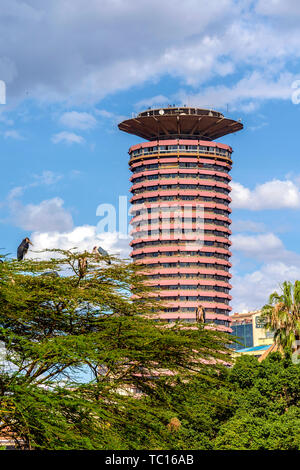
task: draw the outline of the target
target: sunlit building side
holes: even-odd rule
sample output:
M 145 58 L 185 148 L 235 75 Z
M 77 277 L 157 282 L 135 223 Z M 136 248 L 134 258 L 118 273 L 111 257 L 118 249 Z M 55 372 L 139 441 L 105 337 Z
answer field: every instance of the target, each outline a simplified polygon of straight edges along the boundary
M 196 108 L 180 107 L 170 107 L 161 109 L 149 109 L 119 124 L 121 130 L 147 140 L 129 148 L 131 177 L 132 249 L 131 254 L 133 261 L 149 268 L 148 277 L 155 296 L 165 303 L 165 310 L 160 314 L 160 318 L 171 321 L 179 318 L 186 321 L 195 321 L 196 310 L 201 307 L 205 314 L 205 322 L 217 324 L 219 329 L 230 331 L 230 303 L 231 275 L 229 271 L 231 266 L 230 235 L 230 201 L 230 172 L 232 165 L 232 147 L 214 140 L 227 134 L 235 132 L 243 128 L 242 123 L 224 117 L 220 112 Z

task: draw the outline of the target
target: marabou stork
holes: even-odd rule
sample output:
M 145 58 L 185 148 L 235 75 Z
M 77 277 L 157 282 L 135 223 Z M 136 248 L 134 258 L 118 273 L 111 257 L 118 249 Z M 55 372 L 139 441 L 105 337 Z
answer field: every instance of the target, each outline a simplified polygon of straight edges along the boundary
M 87 272 L 87 265 L 88 267 L 87 258 L 85 257 L 83 258 L 79 258 L 78 261 L 78 266 L 79 276 L 81 280 L 86 274 Z
M 97 260 L 101 260 L 101 258 L 105 257 L 108 264 L 111 264 L 111 262 L 109 258 L 109 254 L 101 247 L 94 246 L 92 253 L 94 254 Z
M 18 261 L 24 260 L 23 259 L 27 252 L 29 248 L 29 245 L 33 245 L 29 238 L 27 237 L 25 238 L 24 238 L 18 247 L 17 252 L 17 257 Z
M 201 304 L 197 307 L 196 312 L 196 321 L 201 323 L 205 323 L 205 311 L 202 305 Z

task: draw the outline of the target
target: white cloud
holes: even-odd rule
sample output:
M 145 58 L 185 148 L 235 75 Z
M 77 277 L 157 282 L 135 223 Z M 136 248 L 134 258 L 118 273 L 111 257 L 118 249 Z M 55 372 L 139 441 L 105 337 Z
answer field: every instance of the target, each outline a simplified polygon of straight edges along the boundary
M 163 95 L 157 95 L 152 97 L 141 100 L 135 104 L 135 107 L 139 109 L 144 109 L 150 107 L 156 106 L 156 107 L 160 106 L 164 106 L 167 104 L 171 104 L 171 100 L 167 97 Z
M 168 75 L 180 78 L 182 83 L 197 86 L 214 77 L 228 76 L 245 68 L 254 72 L 228 87 L 206 88 L 194 97 L 199 103 L 238 106 L 239 101 L 246 110 L 256 109 L 256 101 L 267 99 L 290 99 L 291 76 L 287 72 L 290 61 L 300 57 L 300 36 L 297 19 L 299 10 L 296 0 L 262 2 L 226 0 L 175 0 L 171 1 L 151 0 L 112 1 L 56 0 L 42 3 L 35 0 L 28 0 L 21 3 L 15 0 L 1 0 L 2 22 L 1 27 L 6 40 L 0 46 L 0 77 L 9 82 L 9 99 L 23 99 L 28 91 L 31 97 L 44 102 L 95 103 L 108 94 Z
M 262 223 L 249 220 L 237 220 L 232 222 L 231 226 L 231 230 L 235 233 L 240 232 L 265 232 L 266 228 L 265 224 Z
M 283 248 L 283 244 L 281 240 L 275 235 L 271 233 L 266 234 L 252 235 L 244 235 L 240 234 L 234 235 L 231 238 L 233 245 L 233 249 L 243 251 L 249 255 L 260 253 L 264 253 L 269 250 L 278 250 Z
M 241 254 L 253 262 L 253 261 L 262 263 L 261 266 L 252 272 L 241 275 L 237 272 L 238 263 L 234 255 L 233 260 L 233 274 L 232 283 L 233 287 L 231 294 L 233 298 L 232 303 L 233 310 L 239 312 L 252 310 L 261 308 L 268 300 L 269 295 L 274 291 L 279 289 L 279 285 L 283 283 L 285 280 L 294 282 L 295 280 L 300 279 L 300 254 L 287 250 L 282 242 L 277 236 L 272 233 L 265 233 L 256 235 L 245 235 L 239 234 L 231 236 L 232 244 L 232 249 L 234 253 Z
M 12 129 L 4 132 L 3 134 L 5 138 L 11 138 L 15 140 L 22 140 L 24 139 L 17 130 L 13 129 Z
M 47 249 L 67 249 L 77 248 L 78 251 L 89 251 L 91 252 L 94 246 L 100 246 L 112 255 L 119 255 L 124 258 L 128 257 L 130 252 L 129 239 L 125 239 L 119 236 L 118 232 L 98 234 L 96 226 L 84 225 L 85 226 L 80 226 L 68 231 L 59 231 L 51 232 L 43 231 L 35 232 L 31 235 L 31 239 L 34 245 L 34 251 L 41 251 Z M 48 253 L 34 253 L 30 252 L 30 257 L 47 258 L 52 255 Z
M 42 201 L 40 204 L 31 204 L 23 205 L 19 200 L 12 200 L 9 204 L 12 220 L 15 225 L 27 231 L 62 231 L 71 230 L 73 226 L 72 216 L 63 206 L 64 201 L 57 197 L 51 199 Z
M 0 109 L 0 123 L 3 123 L 9 126 L 10 126 L 14 125 L 14 121 L 12 119 L 8 118 L 3 109 Z
M 60 117 L 59 121 L 62 125 L 73 129 L 77 129 L 84 130 L 91 129 L 95 127 L 97 123 L 97 121 L 94 117 L 94 116 L 88 113 L 84 112 L 70 111 L 72 112 L 66 112 Z
M 26 188 L 26 186 L 19 186 L 11 189 L 8 194 L 7 199 L 9 201 L 21 196 Z
M 235 274 L 232 279 L 233 288 L 231 292 L 233 299 L 232 304 L 233 312 L 238 312 L 254 310 L 260 308 L 268 302 L 268 298 L 271 293 L 275 291 L 279 292 L 280 284 L 287 280 L 294 282 L 296 280 L 300 280 L 300 264 L 287 264 L 279 261 L 265 264 L 259 269 L 241 276 Z
M 236 83 L 230 86 L 221 85 L 204 88 L 201 92 L 193 94 L 182 91 L 178 93 L 177 98 L 183 104 L 189 102 L 194 106 L 223 109 L 228 107 L 230 111 L 240 110 L 248 113 L 255 111 L 261 102 L 272 99 L 283 100 L 291 100 L 292 94 L 292 84 L 297 77 L 289 73 L 281 73 L 278 77 L 273 74 L 268 74 L 263 72 L 255 71 L 248 76 L 244 77 Z
M 62 142 L 67 144 L 71 144 L 75 143 L 82 144 L 85 140 L 83 137 L 74 133 L 73 133 L 65 131 L 53 135 L 52 140 L 53 143 L 56 144 Z
M 33 186 L 40 185 L 45 185 L 47 186 L 52 185 L 59 181 L 61 178 L 62 180 L 62 175 L 55 173 L 52 171 L 48 170 L 44 170 L 41 174 L 42 175 L 33 175 L 34 177 L 37 181 L 36 182 L 31 184 L 30 186 L 35 185 Z
M 237 234 L 231 236 L 232 246 L 232 250 L 235 252 L 241 252 L 246 256 L 252 259 L 262 261 L 281 261 L 287 263 L 294 263 L 298 262 L 300 267 L 300 255 L 296 253 L 286 250 L 281 240 L 277 236 L 272 233 L 264 233 L 266 234 L 251 235 Z
M 289 208 L 296 209 L 300 208 L 300 193 L 299 189 L 294 182 L 288 180 L 284 181 L 274 179 L 274 180 L 258 185 L 252 190 L 248 189 L 238 182 L 231 182 L 232 192 L 231 191 L 232 203 L 232 207 L 236 209 L 260 210 L 269 209 L 274 209 Z
M 99 116 L 105 120 L 105 121 L 109 120 L 112 121 L 113 124 L 117 124 L 124 120 L 128 118 L 128 116 L 121 115 L 104 109 L 96 109 L 95 112 L 95 114 Z
M 255 8 L 258 13 L 268 16 L 273 17 L 278 17 L 282 18 L 283 17 L 288 18 L 291 20 L 299 18 L 300 14 L 300 5 L 298 0 L 268 0 L 268 2 L 263 0 L 258 0 Z
M 217 53 L 217 46 L 233 16 L 238 17 L 240 9 L 233 0 L 221 0 L 217 2 L 192 0 L 167 2 L 142 0 L 125 1 L 91 0 L 87 3 L 83 0 L 54 0 L 43 5 L 35 0 L 30 0 L 31 6 L 12 13 L 12 4 L 17 5 L 13 0 L 3 0 L 1 6 L 3 21 L 3 33 L 6 38 L 5 45 L 0 46 L 0 55 L 8 58 L 16 76 L 10 85 L 10 93 L 16 96 L 24 95 L 24 90 L 29 90 L 31 96 L 43 101 L 96 102 L 109 93 L 125 89 L 166 73 L 195 78 L 200 70 L 207 75 L 212 64 L 220 62 Z M 178 60 L 184 58 L 187 66 L 183 67 Z M 28 44 L 34 44 L 34 57 Z
M 58 182 L 62 177 L 62 175 L 53 172 L 48 170 L 44 170 L 40 175 L 33 175 L 33 177 L 35 181 L 26 185 L 22 186 L 15 187 L 9 191 L 7 198 L 8 202 L 9 201 L 21 196 L 24 192 L 26 190 L 33 187 L 42 186 L 49 186 L 54 184 Z

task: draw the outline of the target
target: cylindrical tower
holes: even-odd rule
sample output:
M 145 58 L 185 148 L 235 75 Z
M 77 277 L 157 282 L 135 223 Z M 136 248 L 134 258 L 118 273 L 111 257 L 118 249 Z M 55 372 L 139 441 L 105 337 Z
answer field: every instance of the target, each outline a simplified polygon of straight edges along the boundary
M 239 122 L 225 118 L 221 113 L 215 111 L 183 107 L 169 107 L 161 109 L 150 109 L 141 113 L 137 117 L 121 122 L 118 127 L 123 131 L 140 136 L 149 141 L 132 146 L 129 150 L 132 187 L 132 251 L 131 255 L 134 261 L 150 268 L 148 273 L 149 283 L 154 289 L 154 295 L 164 301 L 166 308 L 160 317 L 171 321 L 178 318 L 188 321 L 195 321 L 198 307 L 205 312 L 205 321 L 215 323 L 219 328 L 230 332 L 230 266 L 230 211 L 230 176 L 232 148 L 227 145 L 215 142 L 214 139 L 242 129 L 243 125 Z

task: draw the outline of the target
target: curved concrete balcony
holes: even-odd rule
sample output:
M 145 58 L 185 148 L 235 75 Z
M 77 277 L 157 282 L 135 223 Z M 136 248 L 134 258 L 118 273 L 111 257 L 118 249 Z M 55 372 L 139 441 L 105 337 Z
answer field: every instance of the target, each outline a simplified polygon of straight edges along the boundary
M 165 301 L 164 299 L 163 303 L 165 308 L 184 308 L 186 307 L 195 308 L 199 307 L 199 301 L 181 301 L 177 302 L 171 301 Z M 229 305 L 220 303 L 204 301 L 202 302 L 201 300 L 201 305 L 202 305 L 204 309 L 218 309 L 230 312 L 233 309 Z M 217 312 L 216 315 L 220 315 Z
M 156 176 L 160 177 L 160 176 L 164 177 L 166 175 L 172 175 L 174 174 L 179 175 L 188 174 L 196 176 L 199 175 L 210 177 L 212 178 L 216 176 L 226 179 L 229 181 L 233 180 L 227 172 L 223 172 L 214 170 L 210 170 L 203 168 L 188 168 L 184 169 L 176 168 L 174 169 L 160 169 L 144 171 L 134 173 L 130 178 L 130 181 L 133 181 L 139 178 L 143 177 Z
M 186 223 L 194 224 L 198 227 L 210 224 L 219 227 L 224 227 L 229 228 L 232 222 L 229 218 L 222 215 L 210 213 L 203 211 L 200 216 L 195 213 L 191 213 L 186 210 L 184 211 L 170 210 L 169 212 L 159 213 L 153 210 L 152 213 L 142 214 L 133 217 L 130 221 L 132 228 L 140 227 L 140 228 L 144 227 L 150 230 L 152 226 L 168 227 L 170 223 L 174 224 L 179 222 L 182 226 L 184 219 L 184 227 Z
M 141 243 L 145 243 L 150 244 L 153 242 L 158 241 L 162 241 L 161 239 L 158 235 L 156 236 L 136 238 L 130 242 L 130 246 L 134 246 L 136 244 Z M 176 243 L 177 242 L 185 244 L 186 243 L 190 243 L 194 242 L 194 237 L 189 237 L 189 235 L 183 236 L 177 236 L 176 239 L 169 237 L 170 238 L 165 237 L 163 241 L 167 241 Z M 203 236 L 203 240 L 208 240 L 220 242 L 226 244 L 226 243 L 231 244 L 231 242 L 226 238 L 219 236 L 212 236 L 206 235 L 204 232 Z
M 164 220 L 157 223 L 148 223 L 146 222 L 142 224 L 131 224 L 133 228 L 130 232 L 130 235 L 147 232 L 148 234 L 149 230 L 154 236 L 156 231 L 160 231 L 163 234 L 168 234 L 169 229 L 173 234 L 173 231 L 180 233 L 184 233 L 189 234 L 188 230 L 202 235 L 206 231 L 215 230 L 228 233 L 230 236 L 231 232 L 226 224 L 225 224 L 194 222 L 189 223 L 187 222 L 182 223 L 181 221 L 171 222 Z M 202 236 L 198 237 L 202 240 Z
M 197 214 L 195 210 L 190 210 L 186 209 L 183 211 L 179 209 L 173 209 L 169 208 L 170 210 L 161 212 L 162 211 L 153 210 L 150 212 L 140 214 L 132 217 L 129 224 L 139 223 L 143 221 L 163 220 L 164 219 L 179 218 L 186 214 L 188 218 L 195 218 Z M 212 212 L 204 211 L 202 215 L 201 213 L 201 217 L 197 216 L 198 219 L 213 219 L 227 223 L 230 225 L 233 222 L 230 218 L 221 214 L 216 214 Z
M 216 320 L 214 319 L 222 320 L 229 323 L 229 325 L 232 321 L 233 320 L 229 316 L 219 313 L 214 314 L 212 313 L 207 313 L 205 317 L 209 320 Z M 176 312 L 162 312 L 158 314 L 158 317 L 162 319 L 177 319 L 178 317 L 178 313 Z M 180 318 L 183 319 L 188 319 L 195 318 L 196 320 L 196 315 L 191 313 L 185 312 L 181 312 L 180 314 Z
M 179 286 L 186 285 L 195 286 L 201 290 L 201 286 L 213 286 L 222 287 L 230 289 L 233 287 L 227 282 L 209 279 L 191 279 L 173 278 L 171 279 L 150 279 L 145 281 L 147 285 L 160 286 L 158 287 L 169 286 Z
M 168 232 L 171 231 L 171 233 L 180 234 L 182 233 L 188 235 L 188 234 L 193 235 L 195 239 L 197 234 L 200 235 L 196 238 L 202 241 L 202 236 L 199 236 L 205 233 L 205 231 L 214 231 L 223 232 L 231 235 L 230 229 L 225 226 L 220 225 L 216 224 L 185 223 L 183 227 L 182 223 L 169 223 L 164 222 L 157 224 L 145 224 L 144 226 L 136 225 L 130 232 L 130 236 L 137 234 L 142 233 L 148 234 L 149 230 L 151 233 L 148 235 L 156 235 L 155 231 L 160 231 L 160 236 L 168 235 Z
M 151 142 L 144 142 L 133 145 L 129 148 L 129 154 L 133 153 L 133 152 L 142 150 L 145 151 L 158 151 L 159 147 L 174 146 L 178 147 L 176 150 L 182 151 L 184 150 L 194 152 L 211 153 L 210 148 L 213 152 L 218 149 L 221 151 L 232 153 L 232 148 L 227 145 L 222 143 L 209 140 L 208 141 L 200 139 L 181 139 L 177 139 L 151 140 Z M 186 146 L 190 148 L 178 148 L 181 146 Z M 198 148 L 192 148 L 196 146 Z M 175 149 L 169 149 L 172 151 Z
M 220 265 L 230 267 L 233 265 L 230 262 L 222 259 L 212 257 L 188 256 L 166 256 L 168 257 L 159 256 L 161 257 L 145 258 L 141 260 L 134 260 L 136 264 L 145 264 L 145 265 L 149 264 L 172 263 L 201 263 L 211 265 L 209 264 Z
M 192 208 L 197 207 L 200 201 L 194 200 L 196 201 L 176 200 L 169 201 L 165 201 L 147 202 L 141 203 L 135 202 L 135 204 L 131 206 L 130 213 L 132 214 L 137 212 L 144 211 L 147 209 L 152 210 L 156 208 L 163 209 L 161 208 L 166 208 L 170 209 L 174 206 L 188 207 Z M 201 201 L 201 205 L 203 208 L 221 210 L 227 213 L 231 213 L 232 211 L 229 206 L 218 203 L 207 201 Z
M 200 197 L 204 197 L 218 199 L 218 201 L 203 201 L 199 200 L 199 202 L 215 202 L 221 204 L 223 200 L 229 203 L 232 201 L 230 197 L 224 194 L 213 191 L 201 190 L 191 190 L 187 189 L 183 190 L 161 190 L 154 191 L 145 191 L 135 195 L 130 199 L 130 204 L 141 199 L 165 197 L 168 196 L 172 196 L 178 198 L 186 196 L 192 196 L 195 198 Z
M 169 290 L 157 289 L 152 292 L 150 296 L 163 298 L 164 297 L 171 297 L 175 300 L 180 297 L 197 297 L 199 296 L 207 298 L 216 299 L 220 299 L 220 302 L 225 299 L 229 301 L 233 298 L 228 294 L 219 291 L 207 290 L 194 289 L 188 290 Z M 198 301 L 201 302 L 201 300 Z
M 167 279 L 161 278 L 150 278 L 145 281 L 147 285 L 170 286 L 178 286 L 178 287 L 187 285 L 192 286 L 210 286 L 208 287 L 214 286 L 228 288 L 232 287 L 228 281 L 223 281 L 215 279 L 209 278 L 197 278 L 199 277 L 191 278 L 183 278 L 179 276 L 178 277 L 166 278 Z
M 166 312 L 157 314 L 157 318 L 161 319 L 163 321 L 170 321 L 183 320 L 181 321 L 188 320 L 190 321 L 193 320 L 196 322 L 196 315 L 192 313 L 180 312 Z M 205 327 L 208 328 L 210 324 L 209 322 L 214 322 L 215 320 L 220 321 L 228 322 L 228 325 L 230 325 L 231 320 L 229 316 L 220 314 L 216 314 L 206 313 L 206 317 L 208 321 Z M 213 328 L 219 331 L 223 331 L 228 333 L 232 333 L 232 328 L 229 326 L 217 324 L 214 323 Z
M 186 162 L 196 162 L 205 163 L 209 164 L 213 162 L 219 164 L 223 164 L 220 166 L 225 166 L 232 167 L 232 162 L 231 158 L 220 153 L 217 154 L 213 152 L 205 152 L 189 151 L 182 149 L 178 150 L 174 149 L 168 150 L 163 150 L 151 152 L 145 152 L 139 155 L 133 155 L 133 152 L 128 152 L 130 156 L 129 162 L 129 166 L 134 167 L 132 166 L 144 162 L 148 164 L 159 162 L 164 163 L 181 161 Z
M 232 274 L 227 271 L 222 270 L 222 266 L 218 267 L 218 269 L 211 268 L 207 268 L 189 267 L 181 267 L 175 266 L 177 267 L 169 268 L 161 267 L 155 268 L 151 268 L 145 269 L 144 274 L 150 277 L 159 274 L 170 275 L 177 274 L 183 276 L 186 274 L 200 275 L 218 276 L 227 277 L 228 279 L 232 278 Z M 190 278 L 185 278 L 188 279 Z
M 153 187 L 167 185 L 171 186 L 180 185 L 189 185 L 192 187 L 186 189 L 193 189 L 193 186 L 199 186 L 198 190 L 202 190 L 202 186 L 207 187 L 203 190 L 212 191 L 216 188 L 220 188 L 226 190 L 231 191 L 231 187 L 227 184 L 222 182 L 202 179 L 192 178 L 182 178 L 178 178 L 153 180 L 149 180 L 142 182 L 133 184 L 130 189 L 130 192 L 134 193 L 135 191 L 140 189 Z M 207 189 L 208 185 L 211 189 Z
M 142 254 L 156 253 L 175 252 L 186 252 L 187 255 L 189 255 L 189 252 L 193 252 L 195 248 L 188 246 L 182 246 L 174 245 L 173 247 L 167 246 L 155 247 L 157 246 L 150 246 L 146 248 L 142 248 L 136 249 L 131 252 L 131 256 Z M 224 254 L 231 257 L 232 253 L 230 251 L 223 248 L 206 246 L 202 246 L 199 250 L 198 256 L 202 256 L 206 252 L 213 253 L 217 253 Z
M 172 240 L 170 244 L 164 244 L 163 240 L 159 245 L 154 242 L 138 244 L 134 245 L 133 250 L 130 254 L 136 255 L 150 253 L 179 252 L 187 252 L 187 255 L 194 254 L 196 250 L 198 254 L 199 249 L 203 248 L 203 252 L 207 251 L 206 248 L 210 248 L 214 250 L 214 252 L 226 255 L 231 257 L 232 254 L 229 249 L 229 245 L 223 247 L 217 246 L 213 246 L 202 244 L 200 248 L 195 246 L 197 245 L 192 246 L 186 242 L 177 244 L 177 241 Z M 225 251 L 215 251 L 216 249 Z
M 171 158 L 167 159 L 159 158 L 161 159 L 153 159 L 146 161 L 144 160 L 130 165 L 130 168 L 133 173 L 142 172 L 142 171 L 147 173 L 154 170 L 184 170 L 185 172 L 190 171 L 193 169 L 198 169 L 201 173 L 206 170 L 224 172 L 224 175 L 228 174 L 231 169 L 231 165 L 225 163 L 220 161 L 211 160 L 211 161 L 201 159 L 177 157 L 172 159 Z

